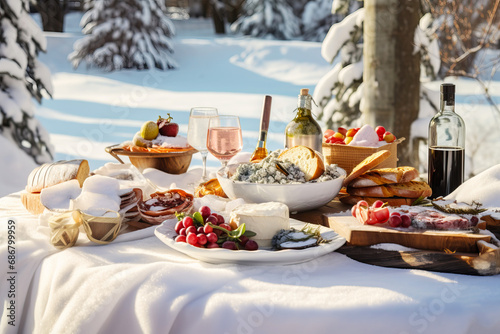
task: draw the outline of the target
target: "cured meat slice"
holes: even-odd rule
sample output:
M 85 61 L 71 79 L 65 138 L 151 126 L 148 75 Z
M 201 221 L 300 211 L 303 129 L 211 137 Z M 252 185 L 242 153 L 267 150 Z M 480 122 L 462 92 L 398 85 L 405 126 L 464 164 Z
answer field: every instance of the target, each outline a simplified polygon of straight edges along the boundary
M 145 201 L 140 200 L 137 207 L 143 220 L 151 224 L 156 225 L 160 224 L 167 219 L 175 218 L 175 213 L 189 213 L 193 210 L 194 199 L 193 195 L 186 192 L 180 189 L 174 189 L 164 192 L 158 192 L 151 194 L 151 198 Z

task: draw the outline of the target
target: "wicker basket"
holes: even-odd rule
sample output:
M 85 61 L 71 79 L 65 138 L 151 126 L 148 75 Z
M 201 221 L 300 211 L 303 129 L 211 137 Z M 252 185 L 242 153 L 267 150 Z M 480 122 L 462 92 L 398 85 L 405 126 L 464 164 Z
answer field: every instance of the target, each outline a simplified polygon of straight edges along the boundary
M 345 170 L 348 176 L 352 170 L 352 169 L 367 157 L 376 152 L 382 150 L 387 150 L 391 152 L 391 155 L 384 161 L 375 168 L 390 168 L 397 167 L 397 145 L 402 142 L 405 138 L 400 138 L 394 142 L 377 148 L 352 146 L 338 144 L 322 143 L 322 152 L 324 157 L 325 163 L 332 164 L 336 164 Z

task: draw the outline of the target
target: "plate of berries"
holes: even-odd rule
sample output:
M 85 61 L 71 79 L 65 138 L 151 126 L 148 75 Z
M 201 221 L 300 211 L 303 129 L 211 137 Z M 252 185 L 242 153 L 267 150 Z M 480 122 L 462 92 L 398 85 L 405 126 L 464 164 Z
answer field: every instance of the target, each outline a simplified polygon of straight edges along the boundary
M 256 234 L 246 229 L 245 224 L 237 226 L 228 223 L 223 216 L 214 212 L 210 212 L 210 208 L 204 206 L 198 211 L 191 214 L 180 214 L 175 218 L 166 220 L 155 229 L 155 235 L 169 247 L 186 255 L 204 262 L 217 264 L 226 263 L 257 265 L 291 264 L 309 261 L 334 251 L 339 248 L 345 243 L 345 239 L 337 234 L 333 230 L 323 226 L 315 226 L 314 231 L 318 242 L 311 243 L 312 237 L 307 238 L 307 242 L 298 240 L 295 248 L 276 247 L 272 248 L 261 248 L 252 238 Z M 290 218 L 290 230 L 283 230 L 279 232 L 284 246 L 293 243 L 291 239 L 284 240 L 288 236 L 293 236 L 310 233 L 311 228 L 303 229 L 309 224 Z

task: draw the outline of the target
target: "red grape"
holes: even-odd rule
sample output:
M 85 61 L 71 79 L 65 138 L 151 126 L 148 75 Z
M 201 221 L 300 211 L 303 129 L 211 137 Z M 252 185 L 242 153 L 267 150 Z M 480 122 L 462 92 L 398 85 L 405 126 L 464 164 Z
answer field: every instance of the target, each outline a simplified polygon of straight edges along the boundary
M 397 227 L 401 226 L 402 221 L 402 217 L 397 215 L 391 215 L 389 219 L 389 225 L 392 227 Z
M 401 226 L 406 228 L 411 226 L 411 220 L 410 216 L 409 216 L 405 214 L 401 215 L 401 217 L 402 221 Z
M 183 227 L 184 229 L 184 226 L 182 222 L 183 221 L 179 221 L 175 226 L 175 232 L 178 234 L 180 234 L 180 231 Z
M 245 246 L 246 244 L 249 240 L 249 238 L 243 235 L 243 237 L 242 235 L 239 239 L 241 246 Z
M 216 225 L 217 225 L 217 218 L 215 216 L 211 215 L 209 215 L 209 216 L 205 218 L 205 223 L 210 223 Z
M 230 231 L 232 230 L 231 226 L 225 223 L 224 223 L 220 225 L 219 226 L 226 229 Z
M 224 248 L 232 250 L 237 250 L 236 243 L 233 241 L 228 241 L 230 240 L 226 241 L 222 244 L 222 248 Z
M 175 239 L 176 242 L 186 242 L 186 236 L 182 235 L 178 235 Z
M 187 243 L 191 244 L 189 245 L 194 245 L 198 244 L 198 238 L 196 234 L 194 233 L 189 233 L 186 238 Z
M 223 216 L 221 215 L 217 215 L 217 224 L 219 225 L 225 223 L 225 220 Z
M 194 225 L 194 222 L 192 217 L 188 216 L 184 217 L 182 221 L 184 226 L 185 227 L 187 228 Z
M 252 251 L 257 250 L 258 248 L 258 243 L 253 240 L 248 240 L 245 245 L 245 250 Z
M 197 229 L 197 233 L 204 233 L 204 228 L 202 227 L 198 227 Z
M 186 228 L 186 235 L 188 235 L 190 233 L 195 233 L 196 235 L 197 231 L 197 230 L 195 226 L 188 226 L 190 227 Z
M 187 235 L 186 230 L 186 228 L 182 228 L 179 232 L 178 234 L 184 236 L 186 236 Z
M 207 234 L 207 239 L 209 243 L 216 243 L 218 239 L 218 237 L 216 233 L 212 232 L 211 232 Z
M 207 206 L 202 206 L 199 210 L 200 214 L 202 215 L 203 219 L 206 219 L 206 217 L 210 216 L 211 212 L 211 209 Z
M 395 211 L 391 213 L 391 216 L 401 216 L 401 214 L 399 212 Z
M 204 234 L 201 233 L 197 235 L 198 242 L 201 246 L 202 245 L 206 244 L 208 240 L 207 241 L 207 236 Z
M 220 247 L 217 243 L 213 242 L 209 242 L 206 244 L 206 248 L 220 248 Z
M 203 226 L 203 232 L 207 234 L 213 231 L 213 228 L 209 225 L 207 224 Z

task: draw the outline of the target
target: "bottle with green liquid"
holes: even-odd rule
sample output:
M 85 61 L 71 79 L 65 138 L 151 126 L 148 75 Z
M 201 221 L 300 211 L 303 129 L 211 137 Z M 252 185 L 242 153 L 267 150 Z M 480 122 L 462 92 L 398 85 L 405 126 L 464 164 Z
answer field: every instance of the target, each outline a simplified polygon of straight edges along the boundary
M 285 130 L 285 148 L 290 148 L 299 145 L 307 146 L 308 147 L 319 152 L 322 152 L 322 132 L 321 128 L 317 122 L 312 116 L 311 110 L 312 108 L 312 98 L 308 89 L 301 89 L 300 94 L 298 97 L 298 104 L 297 113 L 295 117 L 287 126 Z

